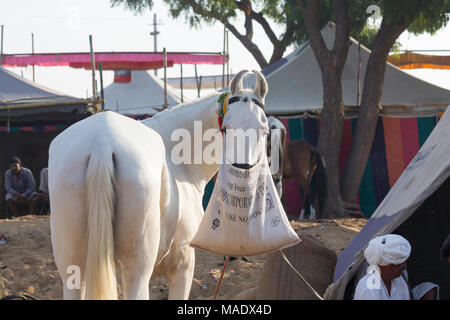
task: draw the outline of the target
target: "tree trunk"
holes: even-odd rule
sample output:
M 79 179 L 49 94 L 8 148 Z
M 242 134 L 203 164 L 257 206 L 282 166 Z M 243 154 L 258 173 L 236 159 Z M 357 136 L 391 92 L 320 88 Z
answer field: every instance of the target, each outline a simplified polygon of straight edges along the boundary
M 394 27 L 386 26 L 383 23 L 375 39 L 372 52 L 369 59 L 364 80 L 364 86 L 358 122 L 350 153 L 345 167 L 341 181 L 341 185 L 342 197 L 344 201 L 353 203 L 357 201 L 358 192 L 367 162 L 372 146 L 381 105 L 382 90 L 387 59 L 390 49 L 398 37 L 406 28 L 406 26 L 398 26 Z
M 321 118 L 321 125 L 317 148 L 324 158 L 326 163 L 326 174 L 327 194 L 323 208 L 323 212 L 319 213 L 321 218 L 331 218 L 342 217 L 344 214 L 344 209 L 340 191 L 340 179 L 339 156 L 343 129 L 344 111 L 343 93 L 341 81 L 342 68 L 337 70 L 336 65 L 328 64 L 327 68 L 323 68 L 322 74 L 323 92 L 323 110 Z
M 348 12 L 348 1 L 342 0 L 333 0 L 334 15 L 336 26 L 336 30 L 334 44 L 332 48 L 327 48 L 321 34 L 321 30 L 319 24 L 319 0 L 296 0 L 302 12 L 305 22 L 309 40 L 315 56 L 321 70 L 323 90 L 323 109 L 321 119 L 322 120 L 317 148 L 324 158 L 326 163 L 326 177 L 327 193 L 323 207 L 323 211 L 318 213 L 320 218 L 334 218 L 344 216 L 344 208 L 340 190 L 340 180 L 339 157 L 343 127 L 344 111 L 343 91 L 341 79 L 350 44 L 349 36 L 350 32 Z

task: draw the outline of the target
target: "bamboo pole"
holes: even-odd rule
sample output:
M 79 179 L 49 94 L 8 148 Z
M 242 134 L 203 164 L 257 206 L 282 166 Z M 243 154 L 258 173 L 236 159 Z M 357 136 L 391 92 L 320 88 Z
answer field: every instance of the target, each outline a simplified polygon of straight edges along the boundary
M 164 108 L 167 108 L 168 106 L 168 102 L 167 83 L 167 54 L 165 46 L 163 49 L 163 59 L 164 77 Z
M 360 106 L 360 92 L 361 88 L 360 84 L 360 80 L 361 62 L 361 45 L 359 41 L 358 43 L 358 63 L 357 80 L 357 100 L 356 102 L 357 106 Z
M 183 64 L 180 64 L 180 81 L 181 97 L 181 102 L 184 102 L 183 91 Z
M 34 33 L 31 33 L 32 45 L 32 54 L 33 56 L 35 52 L 34 49 Z M 33 82 L 35 82 L 35 65 L 33 64 L 32 68 L 33 78 Z
M 3 66 L 3 42 L 4 36 L 3 38 L 4 30 L 4 25 L 1 25 L 1 35 L 0 44 L 1 42 L 0 47 L 0 66 Z
M 99 62 L 100 81 L 101 97 L 102 101 L 101 106 L 101 111 L 104 111 L 105 104 L 104 99 L 104 92 L 103 79 L 103 75 L 102 62 Z
M 223 44 L 222 61 L 222 88 L 226 87 L 225 86 L 225 61 L 226 47 L 225 49 L 226 43 L 226 28 L 224 25 L 224 33 Z
M 95 59 L 94 55 L 93 46 L 92 35 L 89 35 L 90 51 L 91 62 L 92 78 L 92 96 L 95 101 L 97 98 L 96 82 L 95 77 Z
M 197 66 L 195 63 L 194 67 L 195 65 L 195 76 L 197 88 L 198 96 L 200 99 L 201 86 L 202 76 L 198 77 Z
M 227 67 L 227 86 L 229 86 L 230 79 L 230 75 L 229 60 L 230 59 L 229 54 L 229 32 L 227 29 L 226 36 L 226 43 L 227 51 L 226 55 L 227 61 L 226 63 Z

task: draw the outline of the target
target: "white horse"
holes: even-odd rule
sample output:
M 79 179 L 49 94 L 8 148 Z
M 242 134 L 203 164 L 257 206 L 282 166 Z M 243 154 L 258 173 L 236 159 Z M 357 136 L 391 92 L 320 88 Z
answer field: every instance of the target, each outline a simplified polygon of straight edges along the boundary
M 281 200 L 282 195 L 283 175 L 283 161 L 285 156 L 285 152 L 287 137 L 287 130 L 283 123 L 277 118 L 273 116 L 267 117 L 268 121 L 269 129 L 269 133 L 267 141 L 267 153 L 269 164 L 272 170 L 272 177 L 278 194 Z M 278 163 L 271 163 L 275 160 Z
M 202 199 L 205 186 L 218 169 L 219 163 L 208 164 L 204 162 L 175 164 L 171 156 L 177 143 L 170 138 L 176 129 L 183 128 L 195 137 L 196 129 L 194 121 L 201 121 L 203 130 L 216 129 L 218 144 L 221 149 L 223 138 L 219 132 L 217 94 L 194 103 L 181 105 L 162 112 L 150 119 L 138 122 L 112 112 L 104 112 L 90 117 L 73 125 L 56 137 L 51 144 L 49 152 L 49 186 L 51 209 L 51 233 L 54 256 L 64 287 L 64 299 L 117 299 L 116 265 L 121 272 L 124 299 L 149 299 L 149 282 L 152 277 L 163 273 L 169 280 L 169 299 L 187 299 L 191 288 L 195 262 L 195 250 L 188 245 L 196 232 L 203 214 Z M 243 89 L 242 78 L 247 71 L 241 71 L 230 83 L 231 98 L 222 123 L 225 134 L 227 129 L 269 129 L 263 108 L 268 85 L 261 73 L 255 72 L 257 79 L 254 89 Z M 265 152 L 261 137 L 255 147 L 246 150 L 249 161 L 244 166 L 253 166 Z M 198 158 L 198 141 L 193 141 L 188 152 Z M 204 141 L 199 145 L 204 149 L 208 144 Z

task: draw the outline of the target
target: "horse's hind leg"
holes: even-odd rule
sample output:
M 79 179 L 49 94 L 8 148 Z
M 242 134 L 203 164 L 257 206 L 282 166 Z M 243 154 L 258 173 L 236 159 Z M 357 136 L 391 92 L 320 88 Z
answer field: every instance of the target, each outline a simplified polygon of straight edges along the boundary
M 181 251 L 176 250 L 175 257 L 181 257 L 180 261 L 173 261 L 173 263 L 177 264 L 177 268 L 169 271 L 167 274 L 169 281 L 169 300 L 188 300 L 190 291 L 192 285 L 195 263 L 195 249 L 186 244 L 179 249 Z
M 123 299 L 130 300 L 149 300 L 149 282 L 155 266 L 158 250 L 160 236 L 159 223 L 159 213 L 155 207 L 153 212 L 144 212 L 141 208 L 146 206 L 137 202 L 134 206 L 129 202 L 128 210 L 124 211 L 120 211 L 116 226 L 117 234 L 116 259 L 122 273 Z M 158 214 L 153 213 L 158 212 Z
M 154 266 L 156 254 L 148 254 L 140 247 L 133 250 L 135 252 L 128 252 L 129 256 L 126 258 L 121 254 L 120 264 L 122 273 L 123 299 L 128 300 L 149 300 L 149 283 Z
M 55 261 L 63 284 L 63 298 L 66 300 L 77 300 L 81 299 L 81 286 L 84 274 L 84 267 L 86 259 L 86 241 L 85 237 L 86 233 L 85 227 L 86 223 L 86 215 L 82 207 L 83 201 L 81 196 L 76 192 L 70 192 L 70 188 L 61 186 L 60 190 L 64 190 L 67 192 L 57 192 L 53 194 L 51 206 L 52 213 L 51 218 L 51 230 L 52 244 Z

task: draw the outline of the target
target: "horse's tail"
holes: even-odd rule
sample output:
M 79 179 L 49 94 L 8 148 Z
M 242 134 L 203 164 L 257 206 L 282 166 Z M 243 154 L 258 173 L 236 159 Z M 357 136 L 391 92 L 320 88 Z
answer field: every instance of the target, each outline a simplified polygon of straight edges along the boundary
M 114 254 L 113 225 L 115 208 L 114 167 L 114 156 L 111 150 L 101 147 L 90 155 L 87 170 L 87 208 L 88 212 L 87 231 L 87 260 L 85 270 L 86 289 L 84 298 L 91 300 L 103 299 L 112 300 L 117 299 L 117 289 Z
M 314 179 L 314 183 L 316 190 L 315 198 L 318 199 L 319 205 L 319 211 L 317 215 L 319 218 L 323 211 L 324 204 L 327 194 L 327 188 L 326 169 L 326 165 L 324 157 L 316 150 L 313 150 L 314 161 L 317 165 L 317 167 L 313 179 Z

